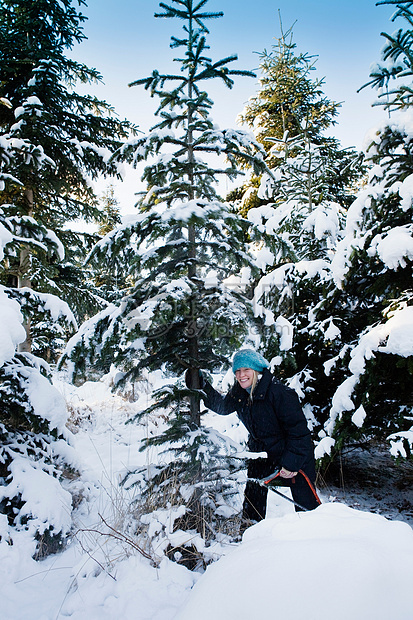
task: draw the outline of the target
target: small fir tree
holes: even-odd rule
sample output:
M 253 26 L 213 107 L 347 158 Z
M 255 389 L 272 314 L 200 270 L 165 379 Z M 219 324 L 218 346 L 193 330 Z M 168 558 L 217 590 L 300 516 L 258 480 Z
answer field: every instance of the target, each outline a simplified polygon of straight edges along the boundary
M 103 194 L 101 200 L 103 213 L 101 217 L 98 233 L 103 236 L 112 231 L 115 227 L 121 223 L 119 204 L 115 196 L 115 190 L 112 183 Z
M 340 105 L 326 97 L 323 92 L 323 80 L 313 76 L 316 66 L 316 56 L 297 52 L 297 45 L 293 41 L 293 28 L 284 33 L 281 23 L 281 35 L 269 53 L 265 50 L 261 55 L 260 69 L 262 74 L 258 94 L 249 100 L 239 119 L 253 130 L 258 142 L 262 144 L 267 154 L 266 163 L 272 169 L 276 170 L 284 165 L 284 146 L 288 140 L 289 146 L 288 157 L 295 157 L 294 140 L 297 147 L 303 139 L 323 150 L 325 158 L 329 155 L 331 172 L 330 177 L 331 189 L 341 187 L 343 195 L 348 179 L 343 178 L 341 171 L 345 169 L 350 154 L 340 150 L 338 141 L 324 136 L 324 131 L 334 126 Z M 274 199 L 274 190 L 271 197 L 258 193 L 259 182 L 253 177 L 242 189 L 236 189 L 230 197 L 238 200 L 242 214 L 245 215 L 251 207 L 257 207 Z
M 95 261 L 93 267 L 86 258 L 85 266 L 90 272 L 90 277 L 99 296 L 109 302 L 119 299 L 123 296 L 128 287 L 127 279 L 129 270 L 128 266 L 116 261 L 105 261 L 99 265 Z M 120 210 L 118 201 L 115 195 L 115 189 L 112 183 L 101 196 L 101 218 L 98 230 L 98 235 L 102 238 L 120 225 L 122 221 L 120 214 Z M 92 250 L 92 246 L 88 249 Z

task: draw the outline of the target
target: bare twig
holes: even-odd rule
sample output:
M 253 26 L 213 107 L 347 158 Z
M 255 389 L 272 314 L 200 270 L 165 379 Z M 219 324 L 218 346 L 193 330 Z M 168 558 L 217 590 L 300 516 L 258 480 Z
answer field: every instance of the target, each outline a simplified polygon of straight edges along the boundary
M 109 573 L 103 565 L 94 557 L 91 554 L 84 546 L 80 540 L 78 541 L 80 545 L 80 546 L 85 553 L 102 569 L 105 573 L 115 581 L 117 581 L 115 577 Z M 86 530 L 89 531 L 95 531 L 93 530 Z
M 121 532 L 120 532 L 108 524 L 108 522 L 104 519 L 102 515 L 98 513 L 98 515 L 102 522 L 111 532 L 103 532 L 96 528 L 81 528 L 75 533 L 76 538 L 78 532 L 99 534 L 101 536 L 108 536 L 116 540 L 127 543 L 129 545 L 137 551 L 144 557 L 149 560 L 156 565 L 154 558 L 143 549 L 134 541 L 130 538 Z M 95 561 L 101 566 L 97 560 Z
M 128 543 L 144 557 L 155 563 L 155 562 L 151 555 L 146 552 L 138 545 L 131 539 L 122 533 L 116 530 L 108 524 L 106 520 L 98 513 L 102 521 L 114 534 L 108 534 L 116 539 L 121 540 Z

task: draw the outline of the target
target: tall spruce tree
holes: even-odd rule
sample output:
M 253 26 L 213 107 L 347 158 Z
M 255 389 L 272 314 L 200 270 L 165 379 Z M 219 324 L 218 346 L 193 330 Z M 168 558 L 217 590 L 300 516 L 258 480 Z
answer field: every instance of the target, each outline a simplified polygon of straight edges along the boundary
M 263 75 L 260 92 L 247 105 L 242 118 L 251 125 L 267 151 L 267 160 L 273 175 L 264 173 L 252 191 L 242 197 L 240 207 L 254 226 L 250 230 L 251 239 L 256 243 L 256 255 L 262 271 L 262 276 L 255 290 L 255 313 L 263 317 L 262 337 L 267 357 L 277 363 L 279 373 L 297 389 L 314 424 L 319 430 L 328 415 L 327 404 L 338 384 L 326 380 L 323 364 L 329 357 L 328 343 L 334 327 L 325 316 L 315 328 L 315 312 L 323 302 L 331 283 L 330 262 L 343 235 L 347 208 L 354 199 L 357 186 L 365 170 L 361 155 L 352 149 L 342 149 L 337 139 L 324 136 L 324 131 L 333 125 L 339 106 L 325 97 L 322 90 L 322 81 L 312 77 L 316 61 L 311 55 L 298 53 L 290 31 L 282 35 L 270 54 L 264 54 Z M 323 386 L 325 398 L 320 398 L 319 381 Z
M 263 153 L 248 132 L 237 130 L 218 130 L 208 115 L 213 104 L 202 84 L 216 78 L 231 89 L 235 75 L 253 75 L 247 71 L 230 69 L 228 65 L 237 58 L 232 55 L 214 63 L 206 54 L 207 21 L 221 17 L 222 13 L 207 12 L 204 8 L 208 0 L 173 0 L 171 5 L 160 3 L 163 12 L 155 15 L 161 18 L 178 18 L 184 22 L 182 37 L 172 37 L 171 47 L 184 52 L 175 60 L 179 65 L 179 71 L 167 75 L 154 70 L 151 76 L 133 82 L 132 86 L 142 85 L 161 102 L 156 114 L 160 120 L 145 137 L 135 139 L 119 150 L 115 158 L 134 162 L 149 160 L 142 174 L 148 188 L 140 203 L 140 214 L 133 223 L 114 230 L 96 248 L 92 258 L 99 261 L 103 256 L 120 260 L 121 256 L 129 260 L 131 291 L 121 302 L 96 320 L 84 326 L 67 351 L 67 357 L 81 365 L 97 357 L 110 360 L 125 371 L 124 379 L 134 379 L 146 371 L 162 370 L 170 385 L 154 395 L 153 410 L 160 409 L 169 419 L 164 434 L 148 442 L 171 447 L 175 453 L 170 465 L 163 469 L 152 484 L 178 477 L 183 483 L 199 483 L 182 503 L 187 505 L 185 529 L 192 527 L 201 532 L 216 515 L 218 491 L 213 491 L 208 475 L 212 475 L 222 494 L 224 484 L 213 470 L 213 452 L 218 449 L 207 431 L 201 428 L 199 391 L 199 370 L 213 371 L 223 368 L 233 350 L 247 335 L 251 304 L 241 289 L 225 283 L 230 275 L 253 267 L 244 242 L 246 223 L 217 197 L 216 183 L 221 175 L 233 179 L 241 172 L 237 163 L 242 160 L 259 171 L 263 169 Z M 190 374 L 192 389 L 184 388 L 181 375 L 186 371 Z M 203 516 L 208 505 L 213 517 Z M 137 248 L 131 256 L 130 247 Z
M 92 308 L 96 312 L 96 300 L 78 279 L 83 273 L 73 261 L 81 252 L 85 256 L 85 237 L 71 230 L 69 223 L 80 218 L 91 221 L 100 218 L 97 198 L 92 190 L 90 181 L 101 175 L 117 175 L 116 165 L 108 163 L 109 156 L 121 143 L 132 127 L 128 122 L 118 120 L 107 103 L 89 95 L 78 94 L 75 89 L 77 83 L 85 84 L 102 80 L 99 72 L 67 57 L 66 53 L 83 40 L 82 23 L 86 18 L 74 7 L 85 5 L 83 0 L 44 1 L 6 0 L 0 4 L 0 96 L 9 102 L 10 106 L 0 106 L 0 125 L 4 133 L 16 141 L 22 140 L 40 146 L 47 157 L 49 165 L 38 168 L 31 157 L 15 161 L 13 173 L 20 181 L 20 185 L 6 186 L 0 198 L 0 202 L 22 231 L 22 237 L 33 237 L 33 221 L 55 233 L 60 242 L 61 250 L 66 249 L 66 261 L 61 265 L 62 250 L 60 256 L 40 254 L 33 244 L 21 248 L 2 274 L 2 283 L 25 288 L 27 300 L 23 310 L 26 320 L 27 339 L 24 348 L 30 351 L 32 346 L 31 324 L 38 323 L 36 304 L 30 304 L 29 289 L 57 294 L 74 305 L 78 318 L 82 318 Z
M 64 487 L 63 469 L 74 468 L 70 456 L 70 448 L 65 441 L 70 437 L 65 426 L 67 414 L 64 400 L 50 382 L 50 369 L 44 361 L 28 353 L 18 353 L 16 347 L 26 339 L 21 308 L 25 301 L 24 292 L 0 285 L 0 319 L 2 323 L 2 336 L 0 340 L 0 477 L 1 481 L 0 508 L 8 534 L 9 544 L 13 544 L 20 531 L 25 538 L 29 532 L 34 556 L 41 557 L 60 548 L 71 526 L 71 495 Z M 6 207 L 0 207 L 0 260 L 6 264 L 14 260 L 22 248 L 36 247 L 38 253 L 58 252 L 61 247 L 51 232 L 31 218 L 20 227 L 16 225 L 17 218 L 8 214 Z M 20 185 L 18 179 L 9 172 L 22 161 L 30 157 L 39 170 L 50 162 L 40 147 L 23 140 L 17 141 L 7 136 L 0 136 L 0 183 Z M 76 322 L 66 303 L 50 294 L 46 295 L 30 290 L 30 304 L 37 304 L 48 325 L 61 326 Z M 30 489 L 42 487 L 44 493 L 42 501 Z M 57 501 L 61 508 L 60 514 L 54 509 Z M 42 335 L 45 339 L 48 333 L 42 328 Z
M 345 236 L 339 245 L 332 266 L 336 287 L 323 310 L 324 314 L 336 315 L 342 345 L 328 367 L 340 377 L 326 426 L 328 443 L 334 438 L 336 450 L 351 442 L 390 439 L 394 456 L 411 457 L 413 434 L 411 429 L 413 354 L 411 338 L 413 323 L 412 263 L 413 259 L 413 194 L 412 189 L 413 159 L 411 77 L 413 73 L 412 52 L 412 31 L 413 15 L 411 3 L 388 0 L 378 3 L 397 7 L 391 21 L 403 19 L 405 28 L 401 27 L 391 35 L 383 33 L 386 43 L 382 52 L 382 62 L 373 67 L 368 84 L 378 89 L 378 103 L 391 112 L 392 118 L 378 127 L 367 150 L 367 156 L 373 166 L 367 183 L 349 209 Z
M 269 155 L 272 145 L 269 139 L 274 138 L 280 140 L 287 134 L 292 137 L 302 134 L 303 125 L 307 126 L 312 139 L 319 138 L 323 130 L 331 127 L 338 112 L 339 104 L 328 99 L 323 92 L 323 80 L 313 76 L 316 66 L 316 57 L 309 54 L 297 52 L 297 44 L 293 40 L 293 28 L 284 33 L 281 23 L 281 35 L 270 51 L 264 50 L 260 55 L 260 87 L 258 93 L 250 99 L 240 117 L 240 121 L 253 128 L 257 139 Z
M 277 170 L 285 165 L 285 146 L 289 144 L 288 155 L 290 159 L 297 153 L 297 148 L 304 140 L 317 148 L 329 162 L 329 166 L 324 166 L 324 186 L 327 179 L 337 199 L 340 193 L 342 200 L 346 200 L 346 189 L 349 181 L 348 168 L 352 153 L 340 148 L 338 140 L 324 136 L 324 131 L 334 126 L 340 105 L 326 97 L 323 91 L 324 80 L 314 76 L 317 58 L 307 53 L 300 53 L 293 39 L 293 28 L 284 33 L 281 23 L 281 35 L 271 50 L 262 52 L 260 67 L 261 74 L 259 92 L 249 100 L 239 119 L 253 130 L 257 140 L 264 148 L 267 154 L 266 163 L 271 168 Z M 238 199 L 242 215 L 246 215 L 249 209 L 274 200 L 275 194 L 273 185 L 271 196 L 263 195 L 258 190 L 261 180 L 253 177 L 244 186 L 233 191 L 229 198 Z
M 278 372 L 297 389 L 315 427 L 320 428 L 328 415 L 326 409 L 337 384 L 325 377 L 324 364 L 331 355 L 330 341 L 336 330 L 332 316 L 320 313 L 330 289 L 335 287 L 332 281 L 331 262 L 337 250 L 337 246 L 343 236 L 347 210 L 331 186 L 329 179 L 330 159 L 325 148 L 312 144 L 304 131 L 302 136 L 284 142 L 284 163 L 274 172 L 275 181 L 264 178 L 260 188 L 261 195 L 277 200 L 249 210 L 248 219 L 255 225 L 251 232 L 257 243 L 257 255 L 263 274 L 255 290 L 255 313 L 263 317 L 262 337 L 268 358 L 277 360 Z M 349 176 L 354 178 L 361 175 L 363 167 L 355 157 L 355 165 Z M 281 155 L 280 142 L 276 147 Z M 290 147 L 295 153 L 289 157 Z M 347 199 L 352 195 L 348 189 Z

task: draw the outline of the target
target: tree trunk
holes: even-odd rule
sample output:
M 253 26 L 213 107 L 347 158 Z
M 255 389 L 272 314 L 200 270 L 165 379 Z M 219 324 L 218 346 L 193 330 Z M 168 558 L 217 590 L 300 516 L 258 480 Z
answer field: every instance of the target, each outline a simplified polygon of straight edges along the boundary
M 31 257 L 29 249 L 26 247 L 22 247 L 20 251 L 18 283 L 18 288 L 32 288 L 32 283 L 28 274 L 30 270 L 31 262 Z M 26 340 L 18 346 L 18 351 L 30 353 L 32 349 L 31 326 L 31 321 L 30 316 L 26 316 L 23 325 L 26 332 Z M 33 216 L 33 209 L 34 203 L 33 190 L 30 188 L 26 188 L 24 194 L 27 207 L 27 215 L 31 217 Z
M 199 357 L 198 324 L 198 306 L 195 299 L 190 311 L 189 321 L 187 329 L 189 358 L 192 365 L 190 369 L 191 383 L 194 389 L 199 389 L 200 385 L 199 378 L 199 367 L 198 363 Z M 189 199 L 194 200 L 196 196 L 195 194 L 193 168 L 195 161 L 193 148 L 192 121 L 192 109 L 188 106 L 188 126 L 187 139 L 188 153 L 189 173 L 188 175 L 190 188 Z M 189 253 L 190 262 L 188 269 L 188 277 L 192 280 L 196 280 L 196 231 L 194 226 L 190 225 L 188 229 Z M 194 393 L 190 397 L 190 409 L 191 427 L 196 428 L 200 426 L 200 402 L 198 397 Z M 193 87 L 190 79 L 188 86 L 188 98 L 192 99 Z M 192 23 L 189 29 L 192 30 Z

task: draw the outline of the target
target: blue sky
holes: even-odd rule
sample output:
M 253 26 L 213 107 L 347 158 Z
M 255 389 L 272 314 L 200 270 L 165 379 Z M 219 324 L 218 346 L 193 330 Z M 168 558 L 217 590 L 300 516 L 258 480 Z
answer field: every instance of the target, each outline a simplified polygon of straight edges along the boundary
M 385 43 L 379 32 L 392 32 L 397 28 L 390 20 L 393 11 L 391 6 L 376 6 L 373 0 L 210 0 L 205 8 L 211 11 L 224 11 L 224 17 L 209 22 L 211 34 L 208 38 L 212 60 L 216 60 L 234 53 L 240 58 L 233 68 L 253 70 L 258 68 L 259 58 L 258 53 L 270 49 L 280 35 L 280 13 L 285 31 L 294 24 L 294 39 L 298 52 L 307 52 L 318 57 L 314 76 L 325 78 L 324 92 L 331 99 L 342 103 L 338 123 L 333 132 L 343 145 L 361 148 L 366 131 L 386 115 L 381 109 L 370 107 L 376 95 L 369 87 L 357 95 L 357 90 L 368 80 L 370 64 L 380 61 L 380 51 Z M 182 34 L 182 22 L 171 19 L 156 19 L 153 14 L 161 9 L 157 0 L 89 0 L 88 6 L 81 9 L 88 19 L 83 28 L 88 39 L 74 48 L 73 55 L 90 66 L 96 67 L 103 75 L 105 85 L 94 90 L 95 94 L 113 105 L 120 116 L 129 118 L 146 131 L 153 122 L 153 114 L 156 104 L 142 87 L 127 88 L 129 82 L 148 75 L 156 68 L 162 72 L 170 70 L 173 56 L 178 51 L 169 49 L 170 36 Z M 212 113 L 213 120 L 222 127 L 234 126 L 236 117 L 242 110 L 246 101 L 257 92 L 257 79 L 240 77 L 232 90 L 216 85 L 210 91 L 215 104 Z

